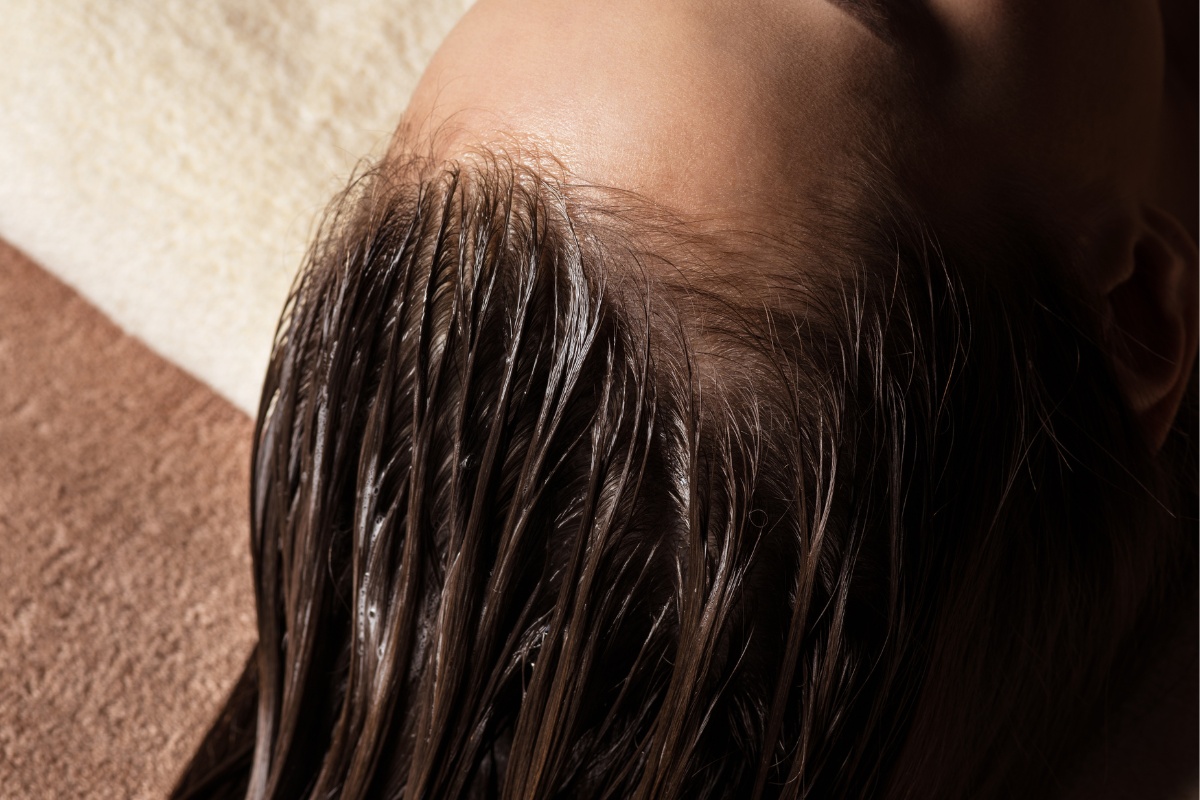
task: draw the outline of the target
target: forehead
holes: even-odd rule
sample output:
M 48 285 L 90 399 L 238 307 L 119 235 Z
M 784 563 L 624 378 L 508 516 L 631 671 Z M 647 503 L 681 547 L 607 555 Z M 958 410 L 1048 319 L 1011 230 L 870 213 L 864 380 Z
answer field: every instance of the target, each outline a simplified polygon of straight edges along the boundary
M 891 91 L 882 64 L 894 56 L 875 34 L 845 11 L 825 2 L 782 4 L 752 2 L 701 4 L 671 0 L 650 4 L 628 0 L 557 2 L 480 0 L 437 53 L 405 116 L 407 127 L 437 132 L 445 146 L 486 144 L 515 132 L 541 142 L 578 180 L 632 191 L 673 210 L 694 216 L 754 219 L 785 215 L 833 192 L 842 192 L 859 143 L 868 139 Z

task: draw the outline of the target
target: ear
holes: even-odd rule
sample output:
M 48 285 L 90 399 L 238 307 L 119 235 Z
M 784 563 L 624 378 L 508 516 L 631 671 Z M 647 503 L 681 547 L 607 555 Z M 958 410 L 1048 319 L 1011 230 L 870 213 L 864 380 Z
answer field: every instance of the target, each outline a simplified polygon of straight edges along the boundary
M 1129 245 L 1125 246 L 1120 265 L 1105 292 L 1108 314 L 1108 343 L 1118 384 L 1127 405 L 1137 419 L 1152 450 L 1158 450 L 1166 439 L 1189 383 L 1197 352 L 1199 316 L 1197 244 L 1175 218 L 1152 208 L 1143 208 Z

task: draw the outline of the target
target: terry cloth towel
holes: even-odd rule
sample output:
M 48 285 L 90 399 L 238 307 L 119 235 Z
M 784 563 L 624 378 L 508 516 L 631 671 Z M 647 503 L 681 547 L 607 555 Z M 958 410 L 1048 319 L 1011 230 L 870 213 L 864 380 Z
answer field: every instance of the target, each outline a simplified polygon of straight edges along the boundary
M 235 680 L 254 639 L 247 494 L 251 421 L 225 400 L 124 333 L 71 290 L 0 241 L 0 798 L 162 798 L 195 748 Z
M 382 152 L 433 50 L 469 4 L 469 0 L 113 0 L 4 0 L 0 50 L 0 234 L 77 290 L 123 327 L 248 411 L 255 409 L 277 318 L 318 214 L 364 156 Z

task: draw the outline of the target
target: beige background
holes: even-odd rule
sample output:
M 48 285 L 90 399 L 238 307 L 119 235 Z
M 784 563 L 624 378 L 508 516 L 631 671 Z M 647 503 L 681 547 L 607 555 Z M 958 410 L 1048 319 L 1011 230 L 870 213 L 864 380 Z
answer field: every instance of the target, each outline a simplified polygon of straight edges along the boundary
M 61 0 L 4 0 L 0 43 L 0 235 L 58 275 L 132 333 L 248 411 L 256 406 L 274 326 L 316 215 L 361 159 L 385 143 L 431 53 L 471 0 Z

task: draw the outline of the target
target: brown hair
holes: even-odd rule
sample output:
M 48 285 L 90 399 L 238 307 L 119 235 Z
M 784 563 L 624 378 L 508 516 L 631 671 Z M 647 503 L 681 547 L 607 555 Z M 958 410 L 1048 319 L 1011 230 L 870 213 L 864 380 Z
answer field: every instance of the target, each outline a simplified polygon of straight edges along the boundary
M 253 458 L 252 537 L 260 641 L 240 683 L 176 790 L 175 797 L 612 797 L 1035 797 L 1071 759 L 1100 697 L 1131 673 L 1166 598 L 1193 589 L 1195 548 L 1176 515 L 1194 481 L 1161 468 L 1191 462 L 1193 438 L 1179 431 L 1155 461 L 1123 410 L 1086 308 L 1061 265 L 1069 260 L 1030 224 L 1008 224 L 1005 247 L 973 262 L 943 252 L 898 201 L 862 227 L 850 269 L 797 269 L 806 286 L 753 300 L 687 283 L 654 264 L 637 216 L 604 209 L 541 173 L 496 156 L 454 163 L 393 165 L 359 179 L 333 209 L 288 302 L 265 383 Z

